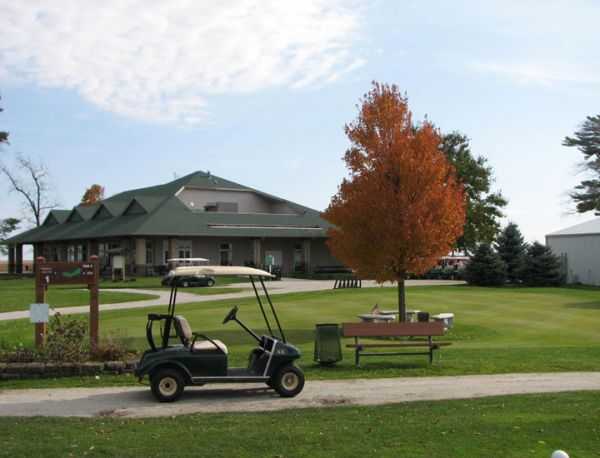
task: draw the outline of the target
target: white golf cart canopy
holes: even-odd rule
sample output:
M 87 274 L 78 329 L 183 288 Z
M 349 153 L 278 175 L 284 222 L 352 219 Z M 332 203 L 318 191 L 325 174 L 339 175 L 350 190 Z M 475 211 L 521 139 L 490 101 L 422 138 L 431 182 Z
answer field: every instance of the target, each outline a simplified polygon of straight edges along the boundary
M 271 278 L 275 276 L 266 271 L 250 267 L 240 266 L 182 266 L 175 268 L 172 272 L 171 270 L 173 276 L 240 276 L 264 278 Z

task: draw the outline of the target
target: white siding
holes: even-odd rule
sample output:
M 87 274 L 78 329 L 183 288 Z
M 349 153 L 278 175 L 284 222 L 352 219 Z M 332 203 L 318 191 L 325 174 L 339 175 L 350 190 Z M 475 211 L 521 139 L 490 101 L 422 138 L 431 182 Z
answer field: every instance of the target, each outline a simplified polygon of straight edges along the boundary
M 567 281 L 570 283 L 581 283 L 591 285 L 600 285 L 600 235 L 577 235 L 547 236 L 547 244 L 557 256 L 566 256 L 567 264 L 566 268 L 567 274 Z

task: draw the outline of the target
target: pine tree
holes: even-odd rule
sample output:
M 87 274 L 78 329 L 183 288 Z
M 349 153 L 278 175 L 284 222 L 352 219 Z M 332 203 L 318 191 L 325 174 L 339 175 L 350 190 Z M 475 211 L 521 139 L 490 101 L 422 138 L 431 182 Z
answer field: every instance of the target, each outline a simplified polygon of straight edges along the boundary
M 524 283 L 529 286 L 557 286 L 563 283 L 564 279 L 561 270 L 561 263 L 560 258 L 553 254 L 550 248 L 536 242 L 528 248 L 521 274 L 521 277 Z
M 496 250 L 506 265 L 507 280 L 512 283 L 517 283 L 520 278 L 520 274 L 523 268 L 524 259 L 526 252 L 527 246 L 521 233 L 518 227 L 515 223 L 509 223 L 504 229 L 498 237 L 496 245 Z
M 479 286 L 502 286 L 506 281 L 506 265 L 502 259 L 493 249 L 491 245 L 487 244 L 482 244 L 477 249 L 474 255 L 471 259 L 465 270 L 465 277 L 468 283 Z

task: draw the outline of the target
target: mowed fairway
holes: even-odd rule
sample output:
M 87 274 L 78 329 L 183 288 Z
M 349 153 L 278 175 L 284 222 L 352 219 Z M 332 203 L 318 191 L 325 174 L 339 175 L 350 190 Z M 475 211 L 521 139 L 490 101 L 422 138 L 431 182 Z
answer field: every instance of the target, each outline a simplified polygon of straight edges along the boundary
M 21 310 L 28 310 L 30 304 L 35 302 L 35 290 L 33 278 L 25 278 L 24 279 L 6 280 L 0 280 L 0 313 Z M 64 307 L 85 305 L 89 304 L 90 294 L 85 285 L 62 285 L 49 288 L 47 294 L 47 302 L 53 307 Z M 100 303 L 107 304 L 152 299 L 158 297 L 147 294 L 122 292 L 100 291 Z
M 300 363 L 309 378 L 339 378 L 527 372 L 600 370 L 600 290 L 568 288 L 505 288 L 493 289 L 462 286 L 446 287 L 416 287 L 408 289 L 409 308 L 433 312 L 455 312 L 455 328 L 443 339 L 452 341 L 453 345 L 443 349 L 432 366 L 428 365 L 426 356 L 364 358 L 361 368 L 354 368 L 352 350 L 344 348 L 344 361 L 331 368 L 321 368 L 313 362 L 314 323 L 337 323 L 358 321 L 357 315 L 368 312 L 376 303 L 383 309 L 396 308 L 396 290 L 392 288 L 372 288 L 278 295 L 273 296 L 288 340 L 299 346 L 304 355 Z M 231 306 L 240 305 L 239 318 L 261 333 L 265 331 L 257 304 L 251 299 L 234 300 L 180 305 L 176 312 L 187 317 L 194 330 L 222 340 L 230 347 L 230 365 L 245 365 L 253 341 L 233 321 L 224 326 L 220 323 Z M 165 312 L 166 306 L 152 309 L 102 312 L 101 317 L 101 333 L 122 336 L 130 348 L 143 350 L 147 347 L 144 334 L 147 312 Z M 31 345 L 33 334 L 32 325 L 26 320 L 0 323 L 0 338 L 5 345 L 20 343 Z M 123 383 L 123 377 L 117 381 L 104 377 L 102 383 Z M 23 386 L 22 382 L 11 382 L 9 386 Z

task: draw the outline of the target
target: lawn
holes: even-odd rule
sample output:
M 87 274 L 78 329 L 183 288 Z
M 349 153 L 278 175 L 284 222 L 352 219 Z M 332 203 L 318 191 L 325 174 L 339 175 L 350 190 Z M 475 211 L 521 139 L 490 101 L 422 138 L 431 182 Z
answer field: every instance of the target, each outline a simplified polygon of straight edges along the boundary
M 34 281 L 31 277 L 22 279 L 0 280 L 0 312 L 20 310 L 27 310 L 29 306 L 35 300 Z M 89 292 L 85 291 L 85 285 L 53 285 L 48 290 L 47 301 L 53 307 L 62 307 L 84 305 L 89 304 Z M 99 288 L 122 289 L 143 289 L 170 290 L 160 285 L 160 277 L 143 277 L 135 281 L 120 282 L 102 281 Z M 100 291 L 100 303 L 103 304 L 150 299 L 158 296 L 139 293 L 112 291 Z M 245 288 L 229 288 L 223 287 L 234 282 L 227 279 L 217 282 L 217 286 L 200 288 L 186 288 L 184 292 L 203 295 L 210 295 L 240 292 Z
M 182 457 L 367 457 L 456 458 L 465 457 L 548 458 L 554 449 L 564 449 L 573 457 L 591 457 L 600 455 L 600 392 L 581 392 L 544 395 L 534 395 L 451 401 L 423 402 L 372 407 L 343 407 L 281 411 L 268 413 L 208 414 L 149 419 L 97 418 L 88 419 L 62 418 L 0 418 L 0 440 L 4 456 L 57 456 Z
M 407 290 L 409 307 L 436 313 L 449 311 L 456 313 L 455 328 L 443 339 L 452 341 L 453 345 L 443 349 L 433 366 L 429 366 L 425 356 L 364 358 L 361 368 L 354 368 L 352 350 L 344 348 L 344 360 L 333 368 L 321 368 L 312 362 L 314 323 L 357 321 L 357 315 L 366 312 L 376 303 L 384 309 L 394 308 L 398 296 L 394 288 L 366 288 L 358 290 L 337 290 L 279 295 L 273 296 L 289 341 L 299 346 L 304 356 L 300 362 L 309 379 L 322 379 L 522 372 L 600 370 L 600 289 L 544 288 L 479 288 L 463 286 L 446 287 L 414 287 Z M 187 317 L 195 331 L 223 340 L 230 348 L 230 365 L 245 365 L 252 340 L 233 321 L 224 326 L 220 323 L 232 305 L 240 305 L 239 318 L 259 331 L 264 327 L 257 307 L 251 298 L 180 305 L 176 312 Z M 122 336 L 130 348 L 141 350 L 147 347 L 144 335 L 147 313 L 165 311 L 165 306 L 140 310 L 107 311 L 101 313 L 100 329 L 102 333 Z M 33 333 L 27 320 L 0 323 L 0 340 L 9 345 L 22 342 L 31 346 Z M 106 377 L 101 380 L 107 384 L 134 383 L 133 377 L 123 378 Z M 11 386 L 44 386 L 45 381 L 11 382 Z M 69 384 L 86 384 L 72 379 Z
M 28 310 L 30 304 L 35 302 L 35 298 L 34 281 L 29 278 L 24 279 L 10 280 L 0 280 L 0 313 L 19 310 Z M 89 291 L 85 290 L 85 285 L 70 285 L 66 286 L 54 286 L 48 289 L 47 296 L 47 302 L 53 307 L 62 307 L 88 305 L 90 296 Z M 137 293 L 115 292 L 100 292 L 100 304 L 116 303 L 151 299 L 156 298 L 156 295 L 152 295 Z

